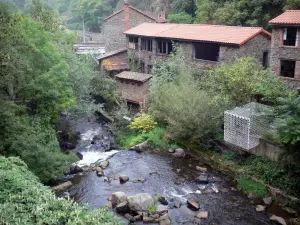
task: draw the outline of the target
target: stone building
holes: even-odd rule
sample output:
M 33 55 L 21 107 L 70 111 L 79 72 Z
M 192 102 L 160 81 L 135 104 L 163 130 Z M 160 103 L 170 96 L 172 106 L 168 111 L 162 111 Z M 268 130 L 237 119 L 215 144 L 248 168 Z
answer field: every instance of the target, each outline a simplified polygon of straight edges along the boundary
M 275 18 L 268 23 L 272 26 L 272 38 L 270 58 L 270 66 L 277 74 L 279 76 L 287 82 L 292 88 L 296 89 L 300 88 L 300 43 L 299 39 L 300 25 L 300 10 L 289 10 Z
M 117 11 L 111 15 L 104 19 L 104 28 L 103 34 L 104 32 L 105 48 L 107 53 L 114 50 L 122 49 L 126 47 L 126 37 L 124 33 L 122 33 L 126 31 L 145 22 L 150 23 L 165 23 L 165 13 L 162 12 L 160 16 L 156 16 L 149 12 L 142 11 L 137 9 L 133 7 L 128 3 L 124 3 L 123 9 Z
M 128 57 L 132 60 L 134 60 L 134 64 L 139 65 L 141 72 L 150 73 L 154 64 L 163 60 L 173 51 L 173 43 L 176 43 L 185 50 L 186 58 L 190 62 L 195 66 L 199 68 L 210 68 L 221 63 L 229 63 L 243 56 L 253 56 L 266 67 L 268 67 L 268 62 L 271 39 L 271 34 L 262 28 L 256 27 L 246 27 L 228 26 L 197 24 L 172 24 L 144 23 L 125 32 L 127 39 Z
M 125 71 L 115 76 L 117 80 L 118 88 L 121 94 L 122 98 L 126 100 L 127 102 L 136 104 L 143 105 L 148 101 L 148 94 L 150 86 L 150 81 L 152 77 L 151 75 L 147 74 L 140 73 L 128 71 Z
M 104 72 L 110 75 L 114 75 L 121 72 L 126 70 L 130 70 L 129 64 L 128 61 L 128 56 L 127 49 L 121 49 L 119 50 L 115 50 L 103 55 L 99 55 L 97 58 L 97 59 L 99 63 L 99 70 L 102 72 Z

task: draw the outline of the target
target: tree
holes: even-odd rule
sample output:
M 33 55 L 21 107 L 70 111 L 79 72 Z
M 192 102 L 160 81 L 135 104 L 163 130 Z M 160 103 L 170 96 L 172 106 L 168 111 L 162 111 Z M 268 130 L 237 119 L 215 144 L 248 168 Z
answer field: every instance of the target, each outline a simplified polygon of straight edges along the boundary
M 191 15 L 194 15 L 196 10 L 195 0 L 172 0 L 171 6 L 173 14 L 174 13 L 179 13 L 184 12 Z
M 194 19 L 192 16 L 184 12 L 179 12 L 181 13 L 176 13 L 168 15 L 168 22 L 171 23 L 177 23 L 192 24 Z

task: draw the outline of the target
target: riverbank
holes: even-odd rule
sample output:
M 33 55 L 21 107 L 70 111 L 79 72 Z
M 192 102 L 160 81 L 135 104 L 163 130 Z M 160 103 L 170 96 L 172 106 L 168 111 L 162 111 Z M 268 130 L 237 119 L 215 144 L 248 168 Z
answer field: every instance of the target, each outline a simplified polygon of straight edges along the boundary
M 251 182 L 259 184 L 266 188 L 268 196 L 272 197 L 274 204 L 280 206 L 284 212 L 279 213 L 285 215 L 290 214 L 289 217 L 291 217 L 299 215 L 300 209 L 300 202 L 299 198 L 290 195 L 285 193 L 281 190 L 272 186 L 260 179 L 254 176 L 249 176 L 247 172 L 247 166 L 239 163 L 233 159 L 227 159 L 231 157 L 222 157 L 222 155 L 212 151 L 200 149 L 197 145 L 191 144 L 181 140 L 177 140 L 178 143 L 186 149 L 188 149 L 189 154 L 198 159 L 202 162 L 214 169 L 227 176 L 235 180 L 236 180 L 242 177 L 247 177 L 247 180 L 250 180 Z M 251 196 L 253 193 L 246 191 L 245 193 Z M 257 196 L 258 200 L 266 196 Z

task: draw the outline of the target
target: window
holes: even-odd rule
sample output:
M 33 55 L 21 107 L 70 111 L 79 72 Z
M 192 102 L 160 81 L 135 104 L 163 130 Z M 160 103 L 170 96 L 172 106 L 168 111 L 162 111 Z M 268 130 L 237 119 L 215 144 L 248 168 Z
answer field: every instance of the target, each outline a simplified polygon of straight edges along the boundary
M 283 45 L 288 46 L 298 46 L 298 35 L 297 28 L 292 28 L 292 27 L 290 28 L 284 28 L 283 41 Z
M 219 44 L 211 43 L 195 43 L 194 46 L 194 59 L 199 59 L 211 61 L 218 61 L 219 56 L 220 46 Z
M 152 52 L 152 40 L 150 39 L 141 39 L 141 50 L 144 50 Z
M 295 65 L 296 65 L 295 61 L 286 60 L 282 60 L 281 63 L 281 69 L 280 76 L 292 78 L 294 78 L 295 72 Z
M 157 53 L 162 54 L 170 54 L 173 50 L 173 46 L 171 41 L 169 40 L 157 40 Z
M 268 52 L 264 52 L 263 55 L 262 63 L 263 67 L 267 68 L 268 66 Z
M 136 37 L 130 36 L 129 39 L 129 46 L 127 46 L 131 49 L 138 49 L 138 37 Z

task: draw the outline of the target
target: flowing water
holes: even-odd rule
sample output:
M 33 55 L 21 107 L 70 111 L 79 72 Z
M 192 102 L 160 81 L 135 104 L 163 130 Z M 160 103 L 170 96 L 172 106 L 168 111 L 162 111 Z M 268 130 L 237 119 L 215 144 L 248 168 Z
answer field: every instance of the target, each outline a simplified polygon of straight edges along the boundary
M 71 178 L 75 185 L 70 192 L 71 196 L 80 204 L 88 203 L 90 208 L 94 209 L 104 206 L 107 202 L 107 198 L 114 192 L 120 191 L 124 192 L 128 195 L 134 195 L 140 193 L 160 194 L 166 197 L 168 201 L 178 205 L 181 203 L 181 207 L 170 209 L 168 214 L 171 219 L 173 224 L 199 224 L 232 225 L 252 225 L 275 224 L 269 220 L 269 215 L 266 213 L 258 213 L 255 209 L 255 205 L 250 203 L 250 200 L 235 189 L 232 181 L 208 168 L 208 174 L 212 182 L 207 185 L 200 185 L 195 182 L 195 178 L 202 174 L 194 168 L 197 166 L 206 166 L 192 157 L 179 158 L 175 158 L 166 152 L 154 152 L 150 151 L 142 153 L 126 150 L 114 150 L 106 152 L 104 151 L 109 148 L 109 143 L 113 142 L 112 136 L 109 131 L 108 127 L 94 123 L 85 122 L 77 124 L 77 128 L 81 135 L 81 139 L 76 150 L 81 152 L 83 156 L 83 160 L 77 162 L 81 165 L 88 165 L 95 162 L 100 159 L 103 160 L 109 159 L 109 167 L 104 171 L 106 177 L 114 178 L 111 183 L 104 182 L 104 177 L 97 177 L 95 172 L 87 172 Z M 206 220 L 195 219 L 195 213 L 186 207 L 186 202 L 188 198 L 193 198 L 199 201 L 201 209 L 209 212 L 209 218 Z M 131 179 L 126 183 L 121 185 L 118 179 L 119 175 L 127 175 Z M 92 144 L 91 143 L 95 135 L 100 135 L 101 139 Z M 136 179 L 145 179 L 145 183 L 137 183 L 131 182 Z

